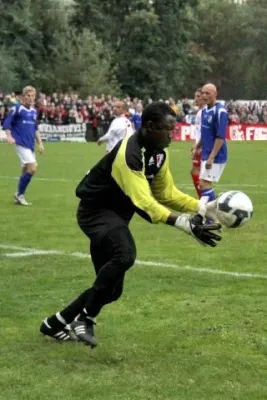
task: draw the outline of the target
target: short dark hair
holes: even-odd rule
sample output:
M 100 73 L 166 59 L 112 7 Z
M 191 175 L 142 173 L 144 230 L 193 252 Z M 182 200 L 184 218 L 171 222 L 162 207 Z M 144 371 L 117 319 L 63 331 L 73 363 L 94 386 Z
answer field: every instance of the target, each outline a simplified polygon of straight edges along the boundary
M 165 119 L 167 115 L 171 115 L 176 118 L 176 114 L 174 111 L 169 105 L 164 102 L 153 102 L 146 106 L 142 114 L 142 125 L 145 125 L 148 121 L 152 121 L 153 123 L 157 124 L 161 122 Z

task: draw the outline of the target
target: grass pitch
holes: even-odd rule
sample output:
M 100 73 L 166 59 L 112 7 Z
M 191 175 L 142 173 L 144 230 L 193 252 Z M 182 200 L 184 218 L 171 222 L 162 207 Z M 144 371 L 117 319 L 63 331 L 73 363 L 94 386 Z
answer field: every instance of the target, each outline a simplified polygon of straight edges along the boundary
M 266 142 L 230 142 L 229 147 L 229 161 L 220 183 L 216 188 L 217 192 L 233 189 L 242 190 L 251 197 L 255 209 L 253 219 L 241 229 L 223 231 L 222 243 L 215 249 L 203 248 L 191 238 L 167 226 L 152 226 L 137 216 L 130 225 L 136 241 L 139 261 L 127 274 L 124 294 L 118 302 L 104 308 L 98 319 L 96 333 L 100 343 L 94 351 L 79 343 L 61 343 L 42 337 L 39 333 L 39 325 L 44 317 L 58 310 L 91 284 L 94 277 L 90 259 L 81 257 L 88 252 L 88 241 L 76 224 L 76 208 L 79 200 L 75 198 L 75 187 L 83 176 L 104 153 L 104 149 L 93 143 L 61 143 L 45 144 L 45 155 L 38 157 L 39 169 L 28 190 L 27 197 L 33 203 L 32 207 L 25 208 L 12 204 L 12 197 L 16 189 L 16 178 L 19 173 L 19 164 L 12 147 L 6 144 L 0 144 L 1 167 L 0 186 L 1 195 L 0 212 L 0 300 L 1 312 L 0 347 L 0 400 L 85 400 L 234 400 L 267 400 L 267 357 L 266 298 L 267 276 L 266 268 L 267 250 L 266 244 L 267 224 L 266 201 L 267 190 L 266 171 Z M 188 194 L 195 194 L 190 179 L 189 143 L 173 143 L 170 148 L 172 172 L 177 185 Z M 59 252 L 47 254 L 53 250 Z

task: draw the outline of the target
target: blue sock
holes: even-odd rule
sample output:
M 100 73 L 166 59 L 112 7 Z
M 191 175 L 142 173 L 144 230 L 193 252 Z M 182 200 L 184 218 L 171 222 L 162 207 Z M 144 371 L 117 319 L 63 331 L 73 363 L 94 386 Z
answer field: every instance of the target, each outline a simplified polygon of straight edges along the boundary
M 208 202 L 215 200 L 216 197 L 214 192 L 212 188 L 207 188 L 203 190 L 201 190 L 201 194 L 202 194 L 201 198 L 205 198 L 207 201 Z M 213 222 L 210 220 L 206 220 L 205 224 L 210 224 Z
M 18 185 L 18 195 L 23 195 L 25 192 L 27 187 L 31 180 L 33 175 L 27 172 L 25 172 L 25 173 L 21 175 Z
M 214 192 L 213 188 L 207 188 L 203 190 L 201 190 L 201 198 L 203 198 L 207 199 L 207 203 L 208 202 L 215 200 L 216 197 Z

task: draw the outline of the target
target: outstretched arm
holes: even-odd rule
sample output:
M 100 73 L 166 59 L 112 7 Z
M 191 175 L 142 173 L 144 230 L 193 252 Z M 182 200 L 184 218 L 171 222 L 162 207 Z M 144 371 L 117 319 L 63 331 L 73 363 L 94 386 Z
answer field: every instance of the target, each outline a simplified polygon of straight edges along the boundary
M 119 153 L 113 163 L 112 172 L 112 177 L 121 189 L 131 200 L 137 213 L 142 217 L 152 223 L 156 223 L 161 222 L 173 226 L 194 237 L 203 245 L 209 245 L 215 248 L 216 242 L 221 239 L 218 235 L 213 234 L 211 231 L 218 228 L 217 224 L 206 227 L 203 224 L 203 217 L 199 213 L 201 212 L 200 202 L 184 194 L 173 186 L 170 192 L 172 196 L 171 201 L 165 203 L 173 205 L 173 208 L 182 211 L 191 211 L 198 214 L 193 218 L 188 214 L 177 215 L 169 210 L 165 205 L 160 203 L 153 195 L 144 172 L 143 160 L 131 153 L 127 153 L 126 149 L 127 145 L 127 141 L 123 141 Z M 201 207 L 204 215 L 206 211 L 206 208 Z

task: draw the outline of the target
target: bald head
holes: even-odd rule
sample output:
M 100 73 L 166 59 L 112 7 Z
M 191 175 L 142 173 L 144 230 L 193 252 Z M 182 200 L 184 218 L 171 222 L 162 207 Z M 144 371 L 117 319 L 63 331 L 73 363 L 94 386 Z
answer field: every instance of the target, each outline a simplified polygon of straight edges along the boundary
M 119 116 L 126 113 L 128 108 L 126 102 L 122 101 L 118 100 L 120 101 L 116 101 L 114 108 L 114 114 L 117 116 Z
M 215 105 L 217 98 L 217 89 L 215 85 L 210 83 L 208 83 L 202 87 L 202 97 L 204 101 L 208 106 L 212 106 Z

